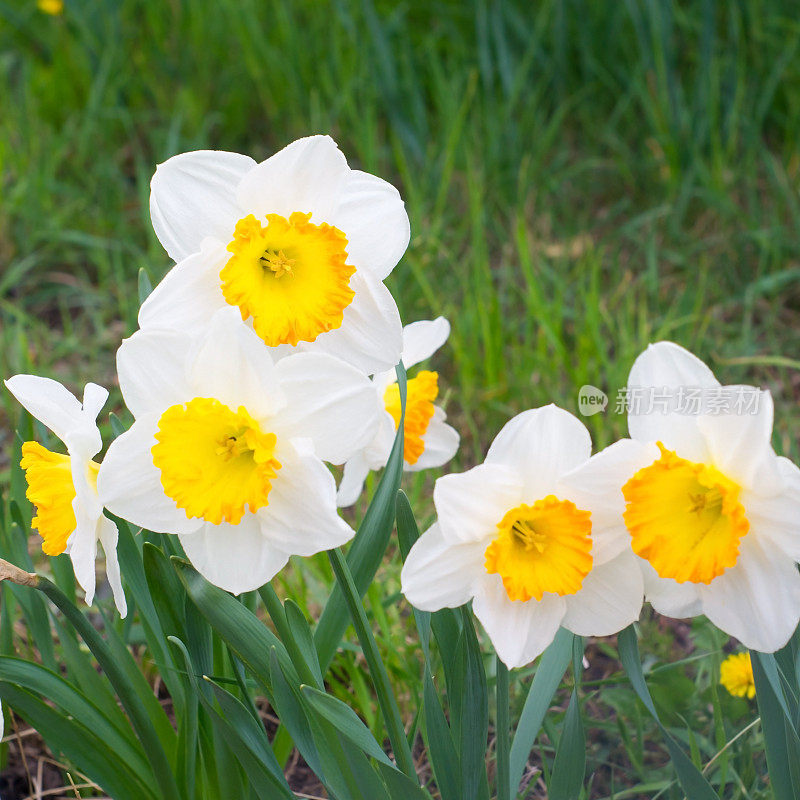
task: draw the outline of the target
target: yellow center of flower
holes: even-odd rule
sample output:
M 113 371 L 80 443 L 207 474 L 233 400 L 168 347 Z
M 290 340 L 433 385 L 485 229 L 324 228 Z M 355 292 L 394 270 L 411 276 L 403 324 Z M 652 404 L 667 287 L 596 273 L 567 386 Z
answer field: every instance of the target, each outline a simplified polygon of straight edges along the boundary
M 750 530 L 744 508 L 739 501 L 740 487 L 712 466 L 685 460 L 658 443 L 662 455 L 654 463 L 638 471 L 622 488 L 627 504 L 624 519 L 632 538 L 632 546 L 635 553 L 649 561 L 659 575 L 680 582 L 709 583 L 738 561 L 740 539 Z
M 243 406 L 234 411 L 216 399 L 196 398 L 185 404 L 173 405 L 161 415 L 156 435 L 157 443 L 151 449 L 154 465 L 161 471 L 161 481 L 165 492 L 190 517 L 199 517 L 214 524 L 225 522 L 238 525 L 247 507 L 253 512 L 267 504 L 272 482 L 281 466 L 274 456 L 276 434 L 263 432 Z
M 404 423 L 404 460 L 411 465 L 415 464 L 424 451 L 424 436 L 434 412 L 433 402 L 438 394 L 438 373 L 431 371 L 421 371 L 416 377 L 407 381 L 406 409 Z M 393 419 L 397 430 L 401 415 L 401 409 L 399 387 L 396 382 L 388 386 L 384 394 L 384 406 Z
M 498 525 L 498 536 L 485 550 L 485 566 L 488 573 L 500 575 L 510 600 L 528 601 L 532 598 L 541 600 L 545 592 L 570 596 L 578 591 L 592 567 L 591 512 L 579 509 L 571 502 L 549 495 L 531 505 L 523 504 L 508 511 Z
M 720 666 L 720 682 L 732 696 L 745 697 L 752 699 L 756 693 L 750 653 L 739 653 L 731 655 L 724 660 Z
M 25 495 L 35 506 L 37 512 L 32 521 L 32 526 L 43 538 L 42 550 L 46 555 L 55 556 L 64 552 L 69 537 L 76 527 L 76 520 L 72 504 L 76 495 L 71 469 L 71 460 L 69 456 L 52 452 L 35 442 L 25 442 L 22 446 L 22 458 L 20 464 L 25 471 L 28 487 Z M 87 476 L 91 485 L 96 488 L 99 465 L 90 461 Z
M 233 254 L 220 272 L 221 288 L 225 301 L 238 307 L 243 320 L 251 318 L 256 333 L 270 346 L 285 344 L 295 345 L 300 341 L 313 342 L 321 333 L 340 327 L 344 310 L 355 296 L 348 283 L 356 268 L 347 264 L 346 238 L 342 231 L 326 223 L 316 224 L 309 222 L 311 215 L 295 211 L 287 218 L 277 214 L 266 214 L 266 226 L 251 214 L 236 223 L 233 239 L 226 248 Z

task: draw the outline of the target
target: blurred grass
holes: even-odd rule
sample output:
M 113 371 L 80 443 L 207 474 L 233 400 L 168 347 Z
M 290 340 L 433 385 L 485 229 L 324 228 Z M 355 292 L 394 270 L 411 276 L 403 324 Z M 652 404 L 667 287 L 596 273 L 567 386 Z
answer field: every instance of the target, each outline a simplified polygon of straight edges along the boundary
M 215 1 L 98 3 L 72 0 L 62 16 L 47 17 L 32 3 L 0 4 L 0 269 L 0 373 L 29 369 L 62 377 L 75 386 L 86 380 L 113 381 L 112 351 L 135 324 L 137 270 L 142 265 L 156 281 L 170 265 L 150 229 L 147 210 L 148 182 L 156 163 L 188 148 L 217 147 L 265 157 L 299 135 L 332 132 L 351 163 L 397 182 L 412 217 L 412 246 L 389 280 L 406 321 L 446 313 L 454 322 L 449 351 L 437 360 L 449 386 L 448 411 L 467 438 L 459 462 L 472 465 L 510 413 L 553 401 L 575 410 L 577 387 L 588 382 L 615 393 L 639 350 L 650 340 L 667 336 L 697 351 L 728 381 L 759 381 L 777 394 L 779 445 L 794 452 L 797 429 L 788 418 L 798 392 L 796 333 L 800 306 L 798 133 L 800 128 L 800 25 L 789 4 L 772 1 L 598 4 L 587 0 L 445 3 Z M 623 431 L 624 419 L 609 413 L 588 421 L 601 445 Z
M 67 1 L 63 16 L 46 16 L 32 2 L 0 3 L 0 377 L 25 370 L 57 377 L 77 391 L 88 379 L 113 386 L 113 351 L 135 328 L 138 268 L 158 281 L 170 265 L 150 226 L 146 200 L 155 164 L 180 151 L 205 147 L 236 150 L 262 159 L 300 135 L 331 132 L 352 164 L 394 181 L 406 200 L 412 224 L 411 248 L 388 281 L 406 321 L 446 314 L 454 325 L 450 343 L 434 360 L 447 388 L 447 411 L 465 439 L 453 469 L 474 465 L 509 415 L 551 401 L 576 411 L 578 387 L 594 383 L 614 398 L 638 352 L 651 340 L 673 338 L 707 360 L 724 382 L 760 383 L 776 397 L 776 447 L 798 457 L 797 401 L 800 396 L 800 201 L 800 25 L 794 4 L 772 0 L 595 3 L 590 0 L 427 2 L 275 0 Z M 405 683 L 410 645 L 397 646 L 398 611 L 371 601 L 395 678 Z M 713 743 L 735 735 L 740 719 L 727 715 L 722 739 L 708 716 L 709 673 L 700 669 L 694 706 L 682 710 Z M 18 407 L 4 390 L 0 423 L 0 485 L 5 483 Z M 643 778 L 644 735 L 619 758 L 595 736 L 595 756 Z M 587 420 L 599 447 L 625 432 L 624 417 L 610 411 Z M 429 514 L 429 476 L 410 479 L 422 519 Z M 288 577 L 294 589 L 326 584 L 327 568 Z M 356 656 L 345 652 L 338 668 L 358 694 Z M 629 696 L 618 702 L 619 719 L 641 728 Z M 755 777 L 744 776 L 739 796 L 760 796 Z M 750 763 L 750 737 L 734 755 L 740 765 Z M 398 588 L 396 569 L 386 566 L 385 586 Z M 614 720 L 610 741 L 627 728 Z M 609 690 L 601 699 L 612 706 L 619 699 Z

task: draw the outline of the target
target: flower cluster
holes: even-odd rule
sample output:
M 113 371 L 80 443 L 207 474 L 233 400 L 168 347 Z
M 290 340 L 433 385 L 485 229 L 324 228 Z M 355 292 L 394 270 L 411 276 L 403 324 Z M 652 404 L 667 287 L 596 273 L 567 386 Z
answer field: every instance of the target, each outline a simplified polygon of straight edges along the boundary
M 430 358 L 449 338 L 450 324 L 443 318 L 402 326 L 395 301 L 383 282 L 408 248 L 410 223 L 398 191 L 380 178 L 352 169 L 329 136 L 299 139 L 262 163 L 235 153 L 200 151 L 175 156 L 159 166 L 152 180 L 150 206 L 154 230 L 176 264 L 140 308 L 138 329 L 117 351 L 119 385 L 134 422 L 96 462 L 103 444 L 95 421 L 108 396 L 104 388 L 88 383 L 81 403 L 57 382 L 23 374 L 5 382 L 21 404 L 64 442 L 66 456 L 32 441 L 23 445 L 22 460 L 45 554 L 69 553 L 88 604 L 94 597 L 97 541 L 105 552 L 109 582 L 121 615 L 127 608 L 116 553 L 117 529 L 103 509 L 148 530 L 176 535 L 189 560 L 210 582 L 238 594 L 270 581 L 292 555 L 306 556 L 341 545 L 355 534 L 337 510 L 358 500 L 368 472 L 385 466 L 401 424 L 404 468 L 411 471 L 444 465 L 456 453 L 460 439 L 438 404 L 439 374 L 425 368 L 409 376 L 404 407 L 393 367 L 400 361 L 409 369 Z M 772 403 L 769 393 L 750 387 L 721 387 L 705 364 L 674 343 L 652 344 L 633 364 L 628 385 L 664 388 L 657 414 L 640 403 L 627 407 L 630 436 L 593 455 L 590 434 L 578 418 L 552 405 L 528 410 L 511 419 L 495 438 L 482 465 L 437 480 L 433 497 L 438 519 L 413 546 L 402 571 L 402 591 L 414 606 L 430 611 L 469 603 L 508 667 L 526 665 L 548 647 L 560 626 L 585 637 L 615 634 L 638 618 L 645 599 L 662 614 L 685 617 L 702 614 L 748 647 L 768 652 L 783 647 L 800 620 L 800 533 L 800 469 L 771 449 Z M 686 412 L 679 401 L 687 388 L 706 393 L 738 391 L 756 399 L 746 413 Z M 339 487 L 328 464 L 344 466 Z

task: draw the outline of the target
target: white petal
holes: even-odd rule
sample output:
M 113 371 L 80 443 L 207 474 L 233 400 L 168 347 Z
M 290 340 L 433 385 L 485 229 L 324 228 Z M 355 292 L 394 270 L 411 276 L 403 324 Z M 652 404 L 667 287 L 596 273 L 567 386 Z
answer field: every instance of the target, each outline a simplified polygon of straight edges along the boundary
M 453 544 L 445 540 L 437 523 L 428 529 L 411 548 L 401 572 L 402 591 L 411 604 L 420 610 L 433 611 L 446 607 L 455 608 L 469 601 L 474 595 L 474 590 L 486 575 L 484 554 L 486 547 L 484 543 Z
M 86 429 L 86 421 L 81 404 L 63 385 L 52 379 L 32 375 L 20 374 L 6 380 L 4 384 L 25 409 L 48 428 L 64 442 L 71 433 Z
M 119 382 L 125 403 L 135 418 L 156 412 L 160 413 L 172 405 L 186 401 L 192 397 L 187 374 L 189 358 L 195 347 L 195 339 L 176 330 L 139 330 L 121 344 L 116 357 Z
M 99 500 L 94 481 L 90 479 L 89 457 L 81 454 L 77 454 L 73 452 L 70 459 L 70 466 L 73 484 L 76 494 L 72 504 L 76 516 L 82 514 L 95 521 L 102 515 L 102 505 Z
M 330 223 L 344 232 L 347 238 L 348 262 L 361 269 L 367 269 L 377 278 L 383 280 L 393 269 L 407 249 L 410 238 L 410 222 L 402 199 L 396 188 L 382 179 L 364 172 L 353 170 L 342 188 L 338 201 L 330 216 Z
M 227 306 L 221 290 L 220 272 L 229 258 L 223 244 L 213 239 L 204 239 L 195 252 L 179 262 L 166 275 L 141 306 L 138 317 L 139 326 L 143 329 L 155 329 L 176 330 L 186 334 L 198 334 L 205 330 L 212 315 L 219 309 Z
M 434 487 L 434 502 L 443 536 L 454 544 L 483 541 L 493 538 L 497 532 L 497 526 L 507 511 L 522 503 L 522 484 L 517 474 L 506 466 L 498 464 L 481 464 L 463 473 L 445 475 L 437 480 Z
M 649 465 L 659 457 L 658 448 L 653 444 L 646 444 L 630 439 L 625 439 L 612 444 L 561 478 L 560 498 L 572 501 L 577 507 L 591 512 L 593 546 L 592 551 L 595 566 L 602 564 L 630 548 L 630 537 L 622 515 L 625 509 L 625 501 L 621 487 L 639 470 Z
M 567 609 L 562 625 L 577 635 L 584 636 L 607 636 L 618 632 L 639 618 L 643 602 L 643 580 L 634 555 L 629 549 L 610 561 L 593 568 L 583 582 L 582 588 L 575 594 L 565 598 Z
M 442 409 L 436 405 L 434 409 L 434 414 L 423 437 L 424 450 L 414 465 L 404 464 L 404 468 L 409 471 L 418 471 L 440 466 L 450 461 L 457 451 L 460 443 L 460 437 L 456 430 L 444 422 L 445 415 Z
M 585 426 L 572 414 L 554 405 L 549 405 L 542 408 L 532 409 L 517 415 L 504 426 L 491 445 L 485 463 L 502 464 L 516 471 L 524 482 L 526 502 L 533 502 L 555 491 L 559 478 L 589 459 L 591 452 L 591 437 Z
M 87 605 L 91 606 L 93 602 L 96 588 L 96 562 L 99 519 L 76 510 L 76 528 L 69 537 L 67 551 L 71 559 L 76 580 L 85 593 L 85 601 Z
M 226 308 L 216 313 L 209 322 L 207 332 L 195 356 L 189 371 L 189 379 L 193 397 L 214 397 L 234 410 L 243 405 L 252 416 L 262 419 L 270 417 L 285 405 L 285 398 L 277 378 L 269 349 L 249 327 L 243 325 L 236 309 Z
M 698 418 L 698 427 L 705 437 L 713 464 L 725 475 L 744 487 L 765 487 L 767 494 L 772 486 L 778 488 L 780 481 L 776 458 L 771 446 L 771 439 L 773 423 L 773 404 L 771 394 L 767 391 L 759 391 L 752 387 L 725 386 L 725 390 L 735 395 L 736 390 L 758 391 L 758 401 L 755 405 L 756 413 L 721 413 Z
M 347 363 L 326 354 L 306 352 L 284 358 L 275 365 L 275 374 L 287 401 L 275 420 L 282 434 L 292 437 L 306 437 L 312 439 L 319 459 L 340 464 L 371 442 L 377 432 L 378 416 L 383 411 L 370 380 L 361 372 Z
M 316 135 L 297 140 L 248 171 L 239 184 L 237 195 L 240 207 L 260 218 L 269 213 L 275 213 L 287 217 L 293 212 L 312 213 L 312 223 L 330 222 L 332 213 L 349 180 L 350 171 L 345 158 L 334 141 L 328 136 Z
M 236 526 L 226 523 L 215 525 L 206 522 L 197 532 L 179 537 L 185 552 L 194 567 L 211 583 L 227 591 L 237 594 L 259 588 L 269 581 L 288 562 L 288 555 L 274 546 L 264 535 L 257 515 L 247 512 Z
M 675 618 L 688 618 L 702 614 L 702 605 L 698 585 L 690 582 L 679 583 L 671 578 L 661 578 L 650 564 L 645 559 L 637 558 L 643 576 L 645 592 L 645 600 L 649 602 L 658 613 Z
M 338 507 L 347 507 L 353 505 L 358 499 L 361 494 L 366 478 L 370 470 L 362 453 L 357 453 L 345 463 L 342 478 L 337 492 L 336 501 Z
M 111 444 L 99 470 L 97 483 L 100 500 L 111 512 L 135 525 L 157 532 L 170 533 L 187 533 L 197 530 L 204 521 L 196 518 L 189 519 L 184 512 L 164 493 L 159 471 L 153 463 L 151 449 L 156 443 L 155 434 L 157 430 L 159 416 L 149 415 L 136 420 L 129 430 L 124 433 Z
M 336 504 L 336 486 L 331 472 L 301 439 L 276 448 L 276 456 L 282 465 L 272 484 L 268 505 L 259 510 L 257 514 L 261 522 L 263 533 L 275 547 L 291 555 L 307 556 L 342 545 L 354 537 L 354 531 L 338 514 Z
M 150 210 L 153 227 L 160 241 L 172 259 L 177 262 L 200 250 L 200 243 L 206 236 L 213 236 L 225 244 L 232 240 L 235 224 L 243 215 L 236 202 L 236 187 L 243 176 L 255 166 L 255 162 L 247 156 L 230 152 L 202 150 L 176 155 L 158 166 L 151 182 Z
M 125 618 L 127 614 L 127 606 L 126 599 L 122 585 L 119 563 L 117 552 L 118 532 L 115 524 L 106 518 L 102 516 L 98 529 L 100 542 L 104 551 L 106 563 L 106 574 L 111 588 L 115 603 L 121 618 Z
M 545 595 L 541 601 L 510 601 L 499 575 L 487 575 L 473 601 L 473 610 L 489 636 L 499 657 L 510 668 L 522 667 L 535 659 L 553 640 L 565 615 L 566 605 L 563 598 L 553 595 Z
M 411 323 L 403 328 L 403 341 L 402 360 L 406 369 L 431 357 L 446 341 L 450 333 L 450 324 L 446 318 L 440 316 L 434 320 L 424 320 Z
M 797 522 L 800 518 L 800 469 L 788 459 L 779 456 L 775 461 L 782 480 L 782 490 L 777 494 L 759 495 L 754 492 L 744 492 L 741 499 L 745 509 L 746 516 L 750 524 L 750 534 L 764 542 L 764 547 L 769 548 L 767 541 L 784 552 L 791 559 L 800 562 L 800 527 Z
M 94 383 L 86 383 L 84 390 L 82 409 L 87 421 L 93 424 L 108 399 L 109 393 L 105 388 Z
M 742 541 L 738 563 L 707 585 L 700 588 L 704 614 L 720 629 L 738 639 L 748 648 L 764 652 L 773 652 L 785 645 L 800 621 L 800 576 L 793 561 L 780 552 L 766 550 L 752 537 L 746 536 Z
M 706 365 L 687 350 L 674 343 L 665 341 L 652 344 L 636 359 L 630 373 L 627 386 L 632 395 L 638 391 L 641 395 L 640 401 L 632 401 L 628 417 L 629 432 L 632 438 L 646 442 L 662 441 L 667 448 L 678 451 L 679 456 L 695 461 L 707 461 L 707 452 L 697 427 L 698 414 L 678 413 L 681 400 L 679 389 L 712 389 L 720 385 Z M 649 407 L 652 390 L 653 408 Z M 655 395 L 659 395 L 657 404 Z
M 352 303 L 344 310 L 342 324 L 339 328 L 320 334 L 313 343 L 303 344 L 301 349 L 321 351 L 340 358 L 367 374 L 371 374 L 392 368 L 400 361 L 402 344 L 402 328 L 399 313 L 393 297 L 385 285 L 367 273 L 358 271 L 351 277 L 350 286 L 355 293 Z

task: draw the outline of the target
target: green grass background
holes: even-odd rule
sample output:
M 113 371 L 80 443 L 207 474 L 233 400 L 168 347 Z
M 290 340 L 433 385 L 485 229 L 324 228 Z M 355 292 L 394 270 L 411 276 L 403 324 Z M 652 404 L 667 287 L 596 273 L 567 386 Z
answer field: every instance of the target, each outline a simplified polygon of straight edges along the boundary
M 669 337 L 707 360 L 724 383 L 757 383 L 771 388 L 776 399 L 776 448 L 796 458 L 800 385 L 800 201 L 800 20 L 794 3 L 769 0 L 671 2 L 574 0 L 437 2 L 197 0 L 67 0 L 63 15 L 47 16 L 32 2 L 0 2 L 0 377 L 24 371 L 52 375 L 77 391 L 89 379 L 113 388 L 115 348 L 135 327 L 139 267 L 157 282 L 171 265 L 150 227 L 147 202 L 154 165 L 181 151 L 208 147 L 245 152 L 260 160 L 299 136 L 321 132 L 333 134 L 351 164 L 394 181 L 405 199 L 413 227 L 409 251 L 388 280 L 406 322 L 445 314 L 454 326 L 448 346 L 436 358 L 449 414 L 465 440 L 454 467 L 473 466 L 506 419 L 522 409 L 555 402 L 575 412 L 578 386 L 590 382 L 615 395 L 635 357 L 651 341 Z M 8 458 L 19 409 L 5 390 L 0 411 L 0 486 L 8 479 Z M 625 433 L 625 418 L 610 411 L 587 420 L 598 448 Z

